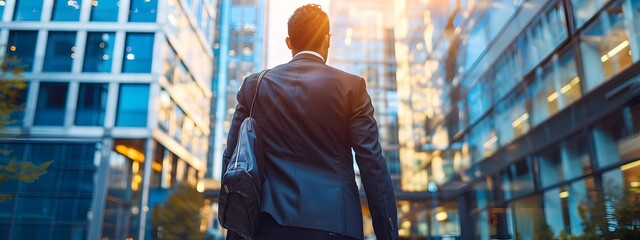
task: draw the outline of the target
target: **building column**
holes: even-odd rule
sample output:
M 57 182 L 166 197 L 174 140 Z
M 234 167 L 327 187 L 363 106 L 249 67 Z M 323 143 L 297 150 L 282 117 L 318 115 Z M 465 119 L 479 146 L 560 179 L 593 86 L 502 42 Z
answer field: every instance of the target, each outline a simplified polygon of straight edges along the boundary
M 104 216 L 104 212 L 106 203 L 107 193 L 109 186 L 109 160 L 111 152 L 113 148 L 113 139 L 109 137 L 104 137 L 101 143 L 97 143 L 96 154 L 96 158 L 99 163 L 95 178 L 95 185 L 93 193 L 91 213 L 89 219 L 89 227 L 87 236 L 87 240 L 101 239 L 102 231 L 102 225 Z

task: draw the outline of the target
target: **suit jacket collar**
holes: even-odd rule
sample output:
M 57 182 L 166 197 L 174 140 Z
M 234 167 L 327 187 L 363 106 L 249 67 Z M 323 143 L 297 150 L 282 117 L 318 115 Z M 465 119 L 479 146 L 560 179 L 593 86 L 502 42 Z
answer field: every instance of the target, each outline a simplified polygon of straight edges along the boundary
M 323 59 L 318 58 L 318 57 L 311 54 L 303 53 L 302 54 L 298 54 L 295 56 L 293 58 L 290 62 L 292 62 L 304 59 L 315 61 L 320 63 L 324 64 L 326 63 L 321 60 Z

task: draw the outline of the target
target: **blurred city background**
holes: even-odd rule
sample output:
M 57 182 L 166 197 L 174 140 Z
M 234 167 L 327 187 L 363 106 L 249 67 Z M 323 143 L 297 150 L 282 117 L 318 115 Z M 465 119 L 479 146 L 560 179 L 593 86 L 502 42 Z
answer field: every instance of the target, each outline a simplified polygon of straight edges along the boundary
M 380 139 L 398 197 L 399 236 L 406 239 L 640 239 L 640 0 L 317 0 L 330 17 L 332 38 L 328 64 L 366 78 L 380 128 Z M 246 75 L 287 62 L 292 56 L 285 47 L 286 21 L 296 7 L 314 1 L 266 0 L 0 0 L 0 239 L 222 239 L 225 233 L 217 221 L 217 199 L 221 172 L 221 157 L 235 104 L 235 94 Z M 363 207 L 366 236 L 374 238 L 366 203 Z

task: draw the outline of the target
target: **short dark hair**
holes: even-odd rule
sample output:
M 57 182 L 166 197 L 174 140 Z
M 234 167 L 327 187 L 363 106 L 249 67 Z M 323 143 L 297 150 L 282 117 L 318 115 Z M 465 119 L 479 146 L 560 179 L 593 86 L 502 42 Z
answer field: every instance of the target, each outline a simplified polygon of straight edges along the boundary
M 325 36 L 329 34 L 329 19 L 326 13 L 322 10 L 320 5 L 315 4 L 307 4 L 296 9 L 288 21 L 288 33 L 292 47 L 297 50 L 314 50 L 318 49 L 322 46 L 322 42 Z

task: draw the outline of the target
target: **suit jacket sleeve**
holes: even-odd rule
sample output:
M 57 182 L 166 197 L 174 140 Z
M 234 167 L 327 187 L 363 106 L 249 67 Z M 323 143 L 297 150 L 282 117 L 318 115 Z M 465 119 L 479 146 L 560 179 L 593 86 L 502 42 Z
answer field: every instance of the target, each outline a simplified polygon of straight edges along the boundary
M 374 228 L 377 239 L 398 239 L 397 220 L 397 211 L 394 191 L 391 180 L 378 138 L 378 127 L 373 115 L 374 111 L 370 98 L 367 92 L 364 79 L 360 79 L 351 102 L 351 113 L 349 129 L 349 136 L 352 148 L 354 148 L 356 161 L 359 167 L 362 181 L 371 213 Z
M 227 146 L 223 153 L 223 158 L 222 171 L 223 175 L 226 171 L 228 164 L 237 144 L 237 138 L 240 126 L 243 120 L 248 117 L 249 113 L 249 108 L 245 100 L 244 93 L 247 87 L 247 76 L 243 82 L 236 96 L 237 103 L 229 131 L 227 138 Z

